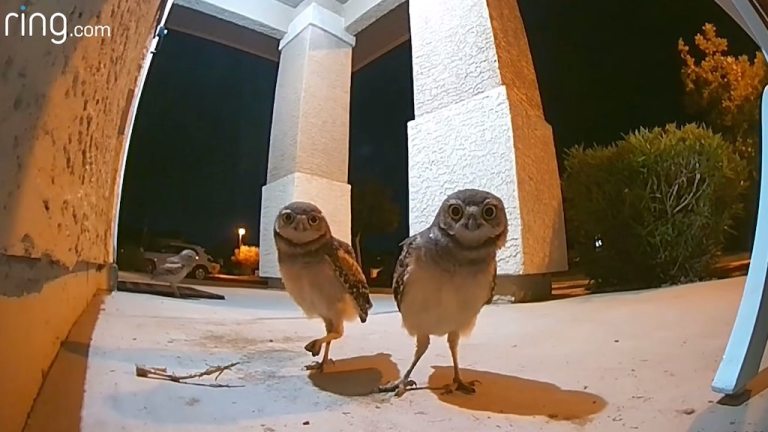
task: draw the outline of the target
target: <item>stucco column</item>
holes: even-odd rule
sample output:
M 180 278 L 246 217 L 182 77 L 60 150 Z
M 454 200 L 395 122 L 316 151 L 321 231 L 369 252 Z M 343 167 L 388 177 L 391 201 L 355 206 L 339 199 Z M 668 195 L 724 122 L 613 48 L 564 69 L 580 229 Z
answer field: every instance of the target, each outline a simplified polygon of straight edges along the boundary
M 409 152 L 410 231 L 414 233 L 429 225 L 438 206 L 447 194 L 461 188 L 481 188 L 495 193 L 505 201 L 510 225 L 507 245 L 498 256 L 499 292 L 515 294 L 517 299 L 548 296 L 551 286 L 548 277 L 539 275 L 567 269 L 567 260 L 560 183 L 551 128 L 544 118 L 536 77 L 521 16 L 516 0 L 411 0 L 409 4 L 413 61 L 415 119 L 408 124 Z
M 270 278 L 279 278 L 275 246 L 272 232 L 273 224 L 279 208 L 294 200 L 311 201 L 323 210 L 336 237 L 349 242 L 351 234 L 350 187 L 348 183 L 348 164 L 349 116 L 352 48 L 356 39 L 344 30 L 344 18 L 313 2 L 293 20 L 280 44 L 281 50 L 270 144 L 267 183 L 263 188 L 260 235 L 260 275 Z

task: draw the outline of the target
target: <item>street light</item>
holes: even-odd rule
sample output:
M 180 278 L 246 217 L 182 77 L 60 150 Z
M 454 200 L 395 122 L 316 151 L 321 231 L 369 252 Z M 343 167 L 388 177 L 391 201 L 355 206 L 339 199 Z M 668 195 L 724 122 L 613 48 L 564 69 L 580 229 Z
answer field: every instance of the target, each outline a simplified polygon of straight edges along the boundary
M 245 228 L 242 228 L 242 227 L 238 229 L 239 241 L 239 246 L 241 249 L 242 245 L 242 238 L 243 236 L 246 232 Z

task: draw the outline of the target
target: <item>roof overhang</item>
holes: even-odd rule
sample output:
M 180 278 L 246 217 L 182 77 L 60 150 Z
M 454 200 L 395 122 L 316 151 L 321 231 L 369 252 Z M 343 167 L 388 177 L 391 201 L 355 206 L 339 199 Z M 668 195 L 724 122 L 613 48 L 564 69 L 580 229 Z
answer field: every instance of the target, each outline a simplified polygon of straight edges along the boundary
M 290 23 L 312 2 L 298 0 L 259 0 L 248 2 L 237 0 L 175 0 L 166 23 L 167 28 L 201 37 L 275 61 L 279 60 L 279 42 L 287 35 Z M 346 31 L 355 36 L 356 42 L 353 51 L 353 70 L 359 69 L 410 38 L 407 0 L 311 0 L 343 17 Z

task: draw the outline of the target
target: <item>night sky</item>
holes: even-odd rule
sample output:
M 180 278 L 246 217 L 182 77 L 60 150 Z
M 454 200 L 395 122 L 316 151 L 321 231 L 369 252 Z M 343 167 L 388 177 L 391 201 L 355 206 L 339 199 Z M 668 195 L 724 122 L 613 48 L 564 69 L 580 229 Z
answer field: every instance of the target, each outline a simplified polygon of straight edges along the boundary
M 247 227 L 246 243 L 257 244 L 261 191 L 265 178 L 277 63 L 189 35 L 169 32 L 153 62 L 140 104 L 126 167 L 120 222 L 120 241 L 134 240 L 145 226 L 152 233 L 182 236 L 228 258 L 237 241 L 236 227 Z M 520 0 L 547 120 L 552 125 L 559 156 L 566 148 L 582 143 L 608 144 L 633 128 L 694 120 L 684 114 L 677 42 L 682 35 L 689 44 L 704 22 L 715 23 L 721 36 L 728 37 L 733 52 L 752 56 L 758 48 L 714 1 L 671 2 L 667 0 L 619 1 Z M 354 74 L 352 86 L 349 181 L 353 185 L 376 179 L 390 188 L 401 207 L 401 224 L 395 233 L 377 238 L 367 245 L 376 250 L 396 250 L 398 242 L 408 234 L 407 145 L 406 123 L 414 117 L 409 43 L 405 43 Z
M 630 130 L 645 126 L 658 126 L 670 122 L 694 121 L 684 112 L 682 83 L 680 77 L 681 62 L 677 49 L 678 39 L 682 36 L 688 45 L 693 45 L 693 38 L 705 22 L 714 23 L 719 35 L 728 39 L 731 52 L 753 56 L 759 48 L 714 0 L 689 0 L 679 1 L 657 0 L 628 1 L 520 0 L 520 4 L 531 48 L 547 120 L 552 126 L 559 155 L 566 148 L 579 144 L 608 144 Z

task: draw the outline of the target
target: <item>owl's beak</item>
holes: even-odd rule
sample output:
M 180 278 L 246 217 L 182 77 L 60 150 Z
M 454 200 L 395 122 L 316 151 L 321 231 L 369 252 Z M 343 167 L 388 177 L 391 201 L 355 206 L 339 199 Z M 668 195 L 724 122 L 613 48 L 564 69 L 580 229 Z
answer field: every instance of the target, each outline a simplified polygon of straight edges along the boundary
M 478 224 L 476 216 L 472 214 L 468 216 L 468 219 L 466 225 L 467 230 L 471 232 L 476 231 L 479 229 L 479 224 Z

